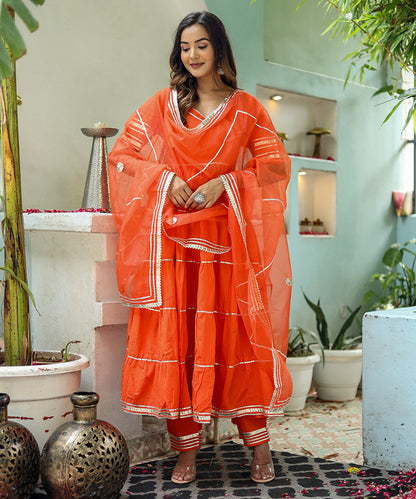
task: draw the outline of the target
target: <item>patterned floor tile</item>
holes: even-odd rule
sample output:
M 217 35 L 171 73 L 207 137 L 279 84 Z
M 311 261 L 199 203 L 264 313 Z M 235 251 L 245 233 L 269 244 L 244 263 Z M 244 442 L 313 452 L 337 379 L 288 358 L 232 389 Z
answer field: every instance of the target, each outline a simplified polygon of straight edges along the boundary
M 197 464 L 197 478 L 195 482 L 186 485 L 174 484 L 170 479 L 176 459 L 168 458 L 140 464 L 131 468 L 128 479 L 118 499 L 163 499 L 256 498 L 306 498 L 317 497 L 325 499 L 334 499 L 347 497 L 381 499 L 397 497 L 412 497 L 405 494 L 416 487 L 416 472 L 411 472 L 402 474 L 356 465 L 352 463 L 344 463 L 281 452 L 272 451 L 276 476 L 274 480 L 266 484 L 258 484 L 250 481 L 251 450 L 231 441 L 220 445 L 203 448 L 198 455 Z M 47 497 L 40 488 L 31 499 L 41 499 Z
M 270 446 L 277 451 L 284 451 L 294 454 L 330 459 L 342 462 L 353 462 L 361 465 L 363 461 L 362 450 L 362 400 L 360 396 L 349 402 L 324 402 L 314 397 L 308 397 L 305 410 L 269 420 Z M 238 439 L 234 441 L 241 443 Z

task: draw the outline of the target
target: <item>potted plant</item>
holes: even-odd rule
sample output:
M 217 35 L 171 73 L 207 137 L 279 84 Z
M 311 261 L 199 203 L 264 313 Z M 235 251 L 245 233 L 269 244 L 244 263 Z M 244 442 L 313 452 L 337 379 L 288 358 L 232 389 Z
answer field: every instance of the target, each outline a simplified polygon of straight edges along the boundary
M 293 386 L 292 396 L 289 402 L 284 409 L 285 413 L 289 413 L 295 411 L 300 411 L 304 409 L 307 397 L 310 390 L 314 365 L 320 360 L 320 356 L 312 350 L 311 346 L 316 345 L 321 346 L 319 337 L 314 332 L 305 330 L 299 327 L 294 327 L 289 329 L 289 337 L 286 364 L 291 375 Z M 321 348 L 322 357 L 324 357 L 323 349 Z
M 21 57 L 25 52 L 25 44 L 14 22 L 15 14 L 19 16 L 30 31 L 36 30 L 38 25 L 23 0 L 0 0 L 0 89 L 2 161 L 4 186 L 3 199 L 4 218 L 2 224 L 4 244 L 4 290 L 3 294 L 4 314 L 4 349 L 0 358 L 0 374 L 2 391 L 9 394 L 11 401 L 9 408 L 10 417 L 23 418 L 41 447 L 46 440 L 48 433 L 63 422 L 62 417 L 72 411 L 69 395 L 80 388 L 80 371 L 88 366 L 88 359 L 83 355 L 70 356 L 69 362 L 64 362 L 63 358 L 68 351 L 69 345 L 61 352 L 55 352 L 50 355 L 42 354 L 42 361 L 32 353 L 29 314 L 29 297 L 33 300 L 27 283 L 20 175 L 18 126 L 17 114 L 18 98 L 16 91 L 16 70 L 15 59 Z M 45 0 L 30 0 L 35 5 L 42 5 Z
M 403 244 L 395 243 L 388 248 L 382 259 L 383 264 L 386 269 L 386 273 L 374 273 L 367 285 L 374 285 L 364 296 L 362 302 L 364 304 L 370 304 L 370 310 L 378 310 L 405 307 L 416 305 L 416 278 L 415 274 L 416 256 L 416 239 L 412 238 Z
M 323 400 L 338 401 L 347 401 L 355 398 L 362 374 L 362 348 L 357 348 L 362 343 L 362 334 L 352 337 L 348 337 L 346 333 L 352 325 L 361 307 L 360 306 L 353 310 L 342 325 L 333 342 L 331 344 L 327 321 L 320 305 L 320 300 L 315 304 L 303 293 L 308 304 L 315 313 L 317 330 L 324 351 L 324 355 L 314 367 L 313 376 L 319 398 Z

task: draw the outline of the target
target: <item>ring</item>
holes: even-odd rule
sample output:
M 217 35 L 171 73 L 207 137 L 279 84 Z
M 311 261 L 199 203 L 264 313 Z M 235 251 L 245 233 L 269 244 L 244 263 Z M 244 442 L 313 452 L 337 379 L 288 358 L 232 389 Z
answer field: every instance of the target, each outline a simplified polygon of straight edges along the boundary
M 196 193 L 193 198 L 194 203 L 199 205 L 204 203 L 206 200 L 206 196 L 201 193 Z

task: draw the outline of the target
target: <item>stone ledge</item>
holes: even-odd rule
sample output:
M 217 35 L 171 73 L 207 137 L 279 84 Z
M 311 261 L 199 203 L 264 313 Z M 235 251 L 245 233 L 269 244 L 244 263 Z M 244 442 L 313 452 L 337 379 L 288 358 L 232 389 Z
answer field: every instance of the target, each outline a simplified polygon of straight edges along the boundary
M 25 230 L 33 231 L 36 230 L 40 231 L 79 232 L 104 233 L 115 233 L 117 232 L 112 215 L 111 213 L 87 212 L 36 212 L 32 213 L 24 213 L 23 216 Z

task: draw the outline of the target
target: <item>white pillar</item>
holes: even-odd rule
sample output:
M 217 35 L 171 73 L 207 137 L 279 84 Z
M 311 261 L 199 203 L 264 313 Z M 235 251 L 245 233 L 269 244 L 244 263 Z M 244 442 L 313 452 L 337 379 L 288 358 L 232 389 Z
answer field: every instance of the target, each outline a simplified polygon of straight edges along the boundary
M 409 307 L 390 310 L 371 312 L 364 315 L 363 322 L 363 448 L 365 465 L 394 470 L 407 470 L 416 467 L 416 307 Z

